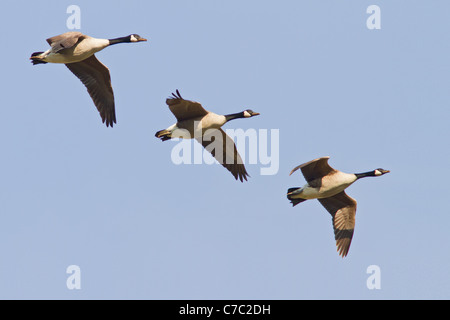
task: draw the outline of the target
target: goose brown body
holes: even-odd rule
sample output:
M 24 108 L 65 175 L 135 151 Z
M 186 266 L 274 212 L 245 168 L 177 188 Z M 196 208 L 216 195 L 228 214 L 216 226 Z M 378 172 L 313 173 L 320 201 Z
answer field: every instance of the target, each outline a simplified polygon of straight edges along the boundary
M 259 115 L 260 114 L 248 109 L 241 113 L 229 115 L 219 115 L 209 111 L 205 110 L 201 104 L 197 102 L 183 99 L 178 90 L 171 97 L 166 100 L 167 105 L 178 121 L 166 129 L 156 132 L 155 136 L 163 141 L 169 140 L 173 138 L 195 139 L 224 167 L 238 180 L 242 182 L 247 179 L 248 175 L 245 166 L 233 140 L 220 128 L 228 121 L 239 118 L 247 118 Z
M 113 39 L 100 39 L 91 37 L 78 32 L 68 32 L 46 39 L 51 48 L 44 52 L 36 52 L 32 54 L 30 58 L 33 64 L 58 63 L 65 64 L 70 71 L 82 81 L 100 114 L 103 123 L 112 127 L 116 120 L 114 95 L 111 83 L 111 79 L 109 69 L 96 58 L 94 54 L 113 44 L 120 43 L 147 41 L 136 34 L 125 37 Z
M 333 169 L 328 163 L 329 157 L 322 157 L 300 165 L 295 168 L 291 171 L 290 175 L 296 171 L 301 170 L 307 182 L 303 187 L 288 189 L 287 197 L 294 206 L 304 201 L 311 199 L 317 199 L 331 215 L 338 253 L 343 257 L 347 256 L 353 236 L 355 224 L 355 219 L 357 204 L 356 200 L 346 194 L 345 189 L 347 188 L 360 178 L 372 176 L 380 176 L 389 172 L 388 170 L 378 169 L 368 172 L 357 174 L 352 174 L 346 173 Z

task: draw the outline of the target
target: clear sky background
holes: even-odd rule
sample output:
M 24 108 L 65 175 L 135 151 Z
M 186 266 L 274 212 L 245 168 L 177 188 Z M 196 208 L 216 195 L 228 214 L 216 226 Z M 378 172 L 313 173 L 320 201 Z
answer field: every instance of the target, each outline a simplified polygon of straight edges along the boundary
M 43 1 L 5 1 L 0 11 L 1 57 L 0 134 L 0 299 L 450 299 L 449 185 L 450 31 L 449 1 L 217 1 Z M 164 101 L 177 88 L 185 98 L 201 102 L 209 110 L 225 115 L 251 108 L 262 116 L 228 123 L 225 128 L 280 129 L 280 165 L 278 175 L 260 176 L 261 164 L 246 165 L 251 178 L 245 183 L 238 182 L 220 165 L 174 165 L 170 159 L 174 141 L 160 142 L 153 134 L 175 122 Z M 64 65 L 30 65 L 30 53 L 48 49 L 46 38 L 66 32 L 67 6 L 74 4 L 81 8 L 81 32 L 100 38 L 112 38 L 137 33 L 149 39 L 147 43 L 114 45 L 96 55 L 110 69 L 116 101 L 117 126 L 106 128 L 81 82 Z M 362 172 L 381 167 L 392 171 L 386 176 L 358 181 L 346 191 L 358 201 L 355 233 L 348 257 L 342 259 L 336 252 L 331 217 L 318 201 L 307 201 L 293 208 L 285 196 L 287 188 L 305 184 L 301 174 L 289 175 L 290 169 L 302 163 L 328 154 L 332 167 L 347 172 Z M 381 30 L 368 30 L 366 8 L 373 3 L 381 7 Z M 381 290 L 369 290 L 366 285 L 368 266 L 377 264 L 381 271 Z M 81 267 L 81 290 L 69 290 L 66 286 L 68 265 Z

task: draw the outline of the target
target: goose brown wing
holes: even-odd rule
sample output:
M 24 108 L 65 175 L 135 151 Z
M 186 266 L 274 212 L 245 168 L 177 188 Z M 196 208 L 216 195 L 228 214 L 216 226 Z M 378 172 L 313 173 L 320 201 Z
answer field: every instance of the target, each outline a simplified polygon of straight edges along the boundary
M 234 142 L 222 129 L 210 129 L 206 131 L 201 140 L 197 137 L 196 139 L 207 151 L 211 153 L 213 157 L 235 177 L 235 179 L 240 181 L 247 180 L 248 174 Z
M 325 157 L 321 157 L 300 165 L 294 168 L 290 173 L 291 176 L 297 169 L 301 169 L 303 175 L 307 182 L 309 182 L 323 177 L 331 173 L 336 172 L 336 170 L 329 166 L 328 162 L 329 156 Z
M 77 42 L 87 37 L 80 32 L 68 32 L 63 34 L 46 39 L 46 40 L 51 47 L 52 47 L 52 51 L 55 53 L 61 50 L 73 47 Z
M 355 219 L 357 203 L 356 200 L 347 195 L 347 194 L 343 191 L 329 198 L 318 199 L 319 201 L 332 216 L 332 219 L 335 237 L 338 254 L 343 257 L 347 256 L 353 236 L 355 224 Z
M 208 114 L 208 111 L 205 110 L 200 103 L 188 100 L 183 99 L 180 94 L 178 90 L 176 90 L 176 94 L 172 93 L 172 97 L 168 98 L 165 103 L 169 106 L 169 108 L 176 118 L 178 122 L 190 119 L 204 116 Z
M 109 126 L 113 127 L 113 123 L 116 123 L 115 106 L 113 90 L 111 84 L 110 74 L 108 68 L 104 65 L 93 55 L 92 56 L 80 62 L 66 64 L 67 68 L 78 77 L 85 86 L 86 86 L 87 90 L 99 112 L 103 123 L 107 122 L 105 126 Z

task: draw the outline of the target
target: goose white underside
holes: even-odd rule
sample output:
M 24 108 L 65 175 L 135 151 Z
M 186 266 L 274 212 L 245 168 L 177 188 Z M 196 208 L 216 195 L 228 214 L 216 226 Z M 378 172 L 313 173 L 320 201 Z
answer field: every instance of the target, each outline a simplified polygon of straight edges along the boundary
M 296 190 L 291 193 L 291 198 L 296 199 L 318 199 L 331 197 L 343 191 L 353 183 L 356 181 L 356 176 L 353 174 L 349 174 L 341 172 L 338 172 L 324 179 L 322 179 L 322 183 L 320 188 L 313 187 L 308 184 L 310 183 L 305 184 L 303 187 Z
M 79 62 L 84 60 L 88 58 L 97 52 L 105 48 L 109 45 L 109 40 L 103 39 L 89 38 L 85 38 L 79 43 L 73 47 L 62 50 L 54 53 L 52 48 L 41 54 L 42 60 L 49 63 L 60 63 L 62 64 Z
M 201 130 L 196 129 L 192 135 L 189 131 L 189 130 L 181 128 L 178 127 L 177 124 L 174 124 L 164 130 L 170 132 L 170 137 L 173 138 L 191 139 L 195 137 L 196 133 L 197 134 L 201 136 Z
M 58 63 L 63 64 L 79 62 L 88 58 L 93 54 L 87 54 L 81 55 L 77 57 L 69 56 L 58 53 L 54 53 L 49 50 L 42 54 L 43 57 L 42 60 L 49 63 Z
M 305 200 L 316 199 L 327 198 L 335 195 L 341 192 L 346 189 L 349 185 L 344 185 L 340 186 L 330 189 L 327 190 L 319 189 L 309 186 L 309 183 L 304 186 L 294 191 L 290 194 L 292 199 L 307 199 Z
M 192 139 L 196 137 L 202 137 L 202 130 L 198 128 L 195 129 L 194 132 L 189 132 L 191 131 L 183 128 L 179 128 L 176 124 L 174 124 L 163 131 L 165 136 L 166 135 L 172 139 L 180 138 L 183 139 Z
M 193 123 L 193 131 L 178 127 L 176 122 L 165 130 L 171 132 L 171 137 L 176 138 L 191 139 L 196 137 L 200 137 L 204 136 L 206 130 L 211 129 L 220 129 L 225 122 L 225 117 L 211 113 L 208 114 L 208 115 L 198 120 L 188 121 L 185 123 L 181 122 L 181 124 L 188 125 L 188 127 L 192 128 L 192 126 L 188 124 Z

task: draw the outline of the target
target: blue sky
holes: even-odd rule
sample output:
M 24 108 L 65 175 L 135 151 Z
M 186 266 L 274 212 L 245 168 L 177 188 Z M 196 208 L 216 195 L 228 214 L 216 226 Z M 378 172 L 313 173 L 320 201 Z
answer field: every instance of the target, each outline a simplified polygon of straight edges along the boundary
M 0 162 L 0 299 L 450 299 L 450 256 L 448 195 L 450 75 L 449 3 L 445 1 L 191 1 L 43 1 L 36 3 L 21 1 L 3 3 L 0 13 L 2 48 L 0 143 L 2 154 Z M 279 129 L 279 172 L 275 175 L 260 175 L 261 164 L 246 165 L 251 178 L 245 183 L 238 182 L 220 165 L 173 165 L 170 155 L 176 141 L 160 142 L 153 134 L 175 122 L 164 101 L 177 88 L 186 99 L 198 100 L 209 110 L 222 114 L 238 112 L 248 108 L 261 113 L 260 117 L 230 122 L 224 128 Z M 117 124 L 113 129 L 105 127 L 82 83 L 62 65 L 30 65 L 29 54 L 49 48 L 44 39 L 66 32 L 67 6 L 75 4 L 81 8 L 81 32 L 100 38 L 112 38 L 137 33 L 150 40 L 145 43 L 112 46 L 96 55 L 110 69 L 116 104 Z M 381 167 L 392 171 L 383 177 L 361 180 L 347 190 L 358 202 L 355 233 L 348 257 L 341 259 L 336 252 L 330 216 L 318 201 L 308 201 L 292 208 L 285 196 L 287 188 L 305 184 L 301 174 L 289 175 L 290 169 L 302 163 L 328 154 L 332 167 L 347 172 L 362 172 Z M 374 3 L 381 8 L 381 30 L 368 30 L 366 8 Z M 68 290 L 66 267 L 77 264 L 81 270 L 81 290 Z M 369 290 L 366 285 L 368 266 L 377 264 L 381 271 L 381 290 Z

